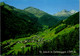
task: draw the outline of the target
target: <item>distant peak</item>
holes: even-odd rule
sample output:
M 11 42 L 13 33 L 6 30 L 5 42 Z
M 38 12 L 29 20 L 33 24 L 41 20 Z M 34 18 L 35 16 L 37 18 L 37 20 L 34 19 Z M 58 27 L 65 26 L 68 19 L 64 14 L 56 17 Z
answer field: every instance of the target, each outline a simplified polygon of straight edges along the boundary
M 76 10 L 72 10 L 70 11 L 74 11 Z
M 31 6 L 26 8 L 23 10 L 28 9 L 37 9 Z
M 60 12 L 69 12 L 65 9 L 64 9 Z
M 31 6 L 29 7 L 27 8 L 35 8 Z
M 73 10 L 69 11 L 72 13 L 76 13 L 78 11 Z
M 31 6 L 26 8 L 23 10 L 28 10 L 32 11 L 35 10 L 39 11 L 41 10 L 34 7 Z

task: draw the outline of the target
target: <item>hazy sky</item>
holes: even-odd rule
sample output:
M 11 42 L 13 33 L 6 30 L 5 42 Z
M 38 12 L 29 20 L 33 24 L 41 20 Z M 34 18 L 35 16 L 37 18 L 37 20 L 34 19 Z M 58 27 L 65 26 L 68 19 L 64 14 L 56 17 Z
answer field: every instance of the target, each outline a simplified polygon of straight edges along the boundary
M 5 3 L 20 9 L 22 9 L 26 8 L 30 6 L 37 8 L 46 12 L 50 14 L 53 14 L 58 12 L 64 9 L 69 10 L 67 11 L 71 10 L 75 10 L 79 11 L 79 0 L 0 0 L 0 2 L 4 1 Z

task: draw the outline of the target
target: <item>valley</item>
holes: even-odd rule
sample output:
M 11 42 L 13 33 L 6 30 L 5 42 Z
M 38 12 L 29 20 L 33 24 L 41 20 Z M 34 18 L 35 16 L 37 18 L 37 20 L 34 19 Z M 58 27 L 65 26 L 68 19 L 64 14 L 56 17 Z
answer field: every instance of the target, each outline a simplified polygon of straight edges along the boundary
M 75 12 L 72 14 L 70 14 L 70 12 L 65 13 L 66 14 L 66 15 L 62 17 L 64 18 L 61 18 L 62 16 L 58 17 L 60 13 L 55 17 L 54 15 L 51 15 L 45 12 L 33 7 L 29 7 L 23 10 L 15 8 L 15 7 L 9 5 L 4 3 L 5 2 L 0 3 L 1 11 L 1 32 L 2 34 L 1 39 L 1 43 L 0 41 L 1 45 L 0 44 L 1 48 L 1 54 L 4 55 L 34 55 L 32 56 L 39 55 L 79 55 L 79 12 Z M 40 52 L 47 51 L 54 51 L 52 50 L 57 51 L 67 51 L 72 50 L 70 51 L 75 51 L 75 54 L 74 52 L 70 53 L 42 53 Z M 64 11 L 65 12 L 67 11 L 64 10 L 62 11 L 64 15 Z M 67 17 L 66 18 L 65 20 L 65 16 Z M 70 16 L 66 16 L 67 15 L 68 15 Z

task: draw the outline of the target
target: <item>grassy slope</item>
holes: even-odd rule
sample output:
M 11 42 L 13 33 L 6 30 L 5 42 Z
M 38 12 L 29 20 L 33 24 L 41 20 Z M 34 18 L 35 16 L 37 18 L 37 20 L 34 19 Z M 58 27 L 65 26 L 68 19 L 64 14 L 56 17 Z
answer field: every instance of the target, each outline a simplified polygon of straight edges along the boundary
M 78 54 L 79 50 L 79 46 L 78 48 L 79 44 L 78 45 L 79 41 L 79 38 L 78 40 L 79 34 L 79 24 L 80 23 L 74 21 L 77 20 L 78 22 L 79 18 L 79 13 L 77 13 L 73 15 L 72 16 L 65 20 L 63 20 L 63 22 L 59 24 L 54 28 L 47 29 L 43 32 L 39 32 L 39 33 L 35 35 L 31 35 L 30 37 L 21 38 L 17 39 L 13 39 L 7 40 L 3 42 L 2 43 L 2 48 L 3 46 L 2 50 L 2 54 L 5 55 L 11 55 L 9 54 L 15 55 L 24 54 L 22 55 L 26 54 L 26 55 L 30 54 L 31 55 L 40 54 L 39 51 L 42 50 L 47 51 L 47 50 L 51 51 L 55 50 L 56 51 L 65 51 L 72 50 L 73 52 L 73 50 L 77 52 L 75 53 L 68 53 L 69 55 L 73 54 L 74 55 L 78 55 L 79 53 Z M 72 19 L 72 24 L 71 22 Z M 75 22 L 75 24 L 73 23 Z

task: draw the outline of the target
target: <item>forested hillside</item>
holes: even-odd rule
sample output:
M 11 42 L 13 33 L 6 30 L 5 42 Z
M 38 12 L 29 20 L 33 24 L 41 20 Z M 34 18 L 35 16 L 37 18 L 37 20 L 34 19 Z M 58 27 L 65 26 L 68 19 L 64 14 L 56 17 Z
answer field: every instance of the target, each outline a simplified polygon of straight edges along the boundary
M 2 17 L 1 21 L 1 25 L 2 37 L 4 38 L 1 38 L 3 42 L 3 40 L 14 38 L 12 39 L 17 38 L 18 38 L 26 36 L 30 36 L 30 35 L 35 33 L 39 31 L 40 29 L 41 31 L 42 26 L 36 21 L 38 21 L 37 17 L 36 17 L 32 14 L 28 12 L 25 13 L 25 11 L 18 9 L 15 8 L 4 3 L 1 3 L 0 8 L 1 6 L 1 19 Z

